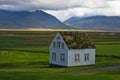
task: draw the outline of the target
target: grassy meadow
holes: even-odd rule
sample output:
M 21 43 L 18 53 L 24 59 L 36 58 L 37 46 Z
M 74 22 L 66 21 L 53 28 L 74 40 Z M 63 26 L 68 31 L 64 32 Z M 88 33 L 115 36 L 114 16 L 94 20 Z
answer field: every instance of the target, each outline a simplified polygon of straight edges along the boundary
M 96 63 L 95 65 L 87 66 L 72 67 L 66 68 L 50 68 L 49 65 L 49 45 L 52 40 L 57 32 L 55 31 L 0 31 L 0 80 L 91 80 L 89 79 L 98 80 L 120 80 L 120 70 L 113 70 L 109 71 L 99 72 L 84 74 L 65 74 L 65 72 L 77 71 L 84 70 L 88 69 L 99 68 L 116 65 L 120 65 L 120 33 L 116 32 L 87 32 L 89 36 L 90 39 L 95 43 L 96 47 Z

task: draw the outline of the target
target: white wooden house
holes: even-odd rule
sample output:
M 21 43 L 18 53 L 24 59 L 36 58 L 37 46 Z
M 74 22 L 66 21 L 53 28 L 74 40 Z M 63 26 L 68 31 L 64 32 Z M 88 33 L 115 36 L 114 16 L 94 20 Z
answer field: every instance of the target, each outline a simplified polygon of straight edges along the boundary
M 61 33 L 57 33 L 56 37 L 54 38 L 49 47 L 50 49 L 50 66 L 63 66 L 67 67 L 72 66 L 90 65 L 95 64 L 95 47 L 93 43 L 89 40 L 87 35 L 85 33 L 69 32 L 59 32 Z

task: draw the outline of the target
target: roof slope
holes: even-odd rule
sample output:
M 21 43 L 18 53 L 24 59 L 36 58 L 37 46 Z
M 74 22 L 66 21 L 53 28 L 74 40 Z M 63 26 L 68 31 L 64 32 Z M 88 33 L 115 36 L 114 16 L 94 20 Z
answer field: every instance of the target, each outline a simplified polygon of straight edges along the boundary
M 88 37 L 88 35 L 84 32 L 60 32 L 60 33 L 63 38 L 69 49 L 82 49 L 91 48 L 95 48 L 95 46 L 90 40 Z

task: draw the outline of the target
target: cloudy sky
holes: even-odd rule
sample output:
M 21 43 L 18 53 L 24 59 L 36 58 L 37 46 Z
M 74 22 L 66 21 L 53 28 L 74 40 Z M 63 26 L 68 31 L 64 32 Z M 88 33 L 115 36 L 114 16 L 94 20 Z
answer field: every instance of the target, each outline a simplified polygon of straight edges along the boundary
M 0 0 L 0 9 L 9 10 L 15 10 L 19 11 L 26 10 L 44 10 L 46 12 L 51 14 L 55 16 L 62 21 L 70 17 L 75 16 L 81 16 L 79 17 L 86 16 L 100 15 L 113 16 L 120 16 L 120 0 Z

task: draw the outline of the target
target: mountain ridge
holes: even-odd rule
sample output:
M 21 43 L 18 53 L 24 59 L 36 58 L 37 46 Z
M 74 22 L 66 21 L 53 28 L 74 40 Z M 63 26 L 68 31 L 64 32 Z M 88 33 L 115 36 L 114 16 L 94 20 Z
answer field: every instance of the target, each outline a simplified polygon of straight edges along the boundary
M 75 28 L 89 30 L 87 29 L 92 30 L 90 29 L 95 30 L 120 30 L 120 16 L 92 16 L 88 17 L 72 17 L 68 19 L 65 21 L 64 22 L 65 24 Z
M 60 21 L 55 17 L 54 16 L 47 13 L 41 10 L 37 10 L 33 12 L 27 11 L 12 11 L 0 10 L 0 28 L 4 28 L 8 29 L 9 28 L 14 28 L 12 29 L 17 28 L 21 28 L 19 29 L 24 28 L 50 28 L 52 29 L 71 28 Z

